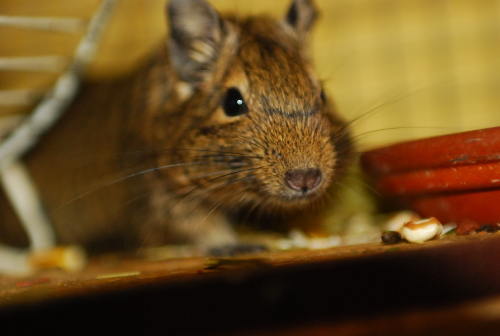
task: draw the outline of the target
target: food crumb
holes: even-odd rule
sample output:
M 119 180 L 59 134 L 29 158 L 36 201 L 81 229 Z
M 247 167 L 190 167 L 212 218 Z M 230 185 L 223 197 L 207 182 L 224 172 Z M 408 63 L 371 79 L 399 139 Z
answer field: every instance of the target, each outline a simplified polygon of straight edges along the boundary
M 468 234 L 473 232 L 480 227 L 480 224 L 475 221 L 469 220 L 465 220 L 461 222 L 460 222 L 458 227 L 457 228 L 457 232 L 459 235 L 463 235 Z
M 96 276 L 96 279 L 104 279 L 117 278 L 133 276 L 142 274 L 140 273 L 142 272 L 126 272 L 124 273 L 105 274 Z
M 35 285 L 46 283 L 50 282 L 50 279 L 46 278 L 41 278 L 37 279 L 29 281 L 25 281 L 16 283 L 16 287 L 21 288 L 25 287 L 29 287 Z
M 497 232 L 499 229 L 499 227 L 494 225 L 488 224 L 486 225 L 484 225 L 476 230 L 477 233 L 480 234 L 489 234 Z

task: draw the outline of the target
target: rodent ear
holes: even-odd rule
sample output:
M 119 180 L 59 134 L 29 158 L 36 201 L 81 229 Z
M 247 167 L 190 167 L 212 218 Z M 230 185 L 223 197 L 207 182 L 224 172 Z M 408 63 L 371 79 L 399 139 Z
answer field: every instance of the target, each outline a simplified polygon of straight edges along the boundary
M 285 22 L 293 28 L 297 33 L 301 39 L 306 38 L 318 14 L 318 12 L 312 0 L 294 0 L 285 18 Z
M 219 15 L 216 11 L 210 4 L 203 0 L 171 0 L 166 8 L 170 24 L 170 40 L 169 42 L 171 63 L 180 78 L 184 81 L 194 84 L 203 81 L 203 75 L 217 59 L 218 54 L 222 39 L 223 31 L 223 23 Z

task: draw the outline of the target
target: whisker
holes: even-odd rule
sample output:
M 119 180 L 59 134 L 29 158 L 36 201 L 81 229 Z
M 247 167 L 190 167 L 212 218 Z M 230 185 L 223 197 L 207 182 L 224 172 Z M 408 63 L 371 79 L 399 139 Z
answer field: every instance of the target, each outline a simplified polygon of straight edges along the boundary
M 203 219 L 196 227 L 195 229 L 198 229 L 205 221 L 219 206 L 226 198 L 224 198 L 224 199 L 218 202 L 212 209 Z
M 80 157 L 62 158 L 58 159 L 64 161 L 92 159 L 104 157 L 110 157 L 128 155 L 149 153 L 151 152 L 174 151 L 172 152 L 179 151 L 193 151 L 198 152 L 219 153 L 237 155 L 240 153 L 229 152 L 216 150 L 201 149 L 179 148 L 148 148 L 150 149 L 145 149 L 112 153 L 102 154 L 87 156 Z
M 236 190 L 231 193 L 228 194 L 219 201 L 212 209 L 203 219 L 196 227 L 197 230 L 205 221 L 220 205 L 225 200 L 230 196 L 233 196 L 236 192 L 240 192 L 245 189 L 243 188 L 239 188 L 241 189 Z
M 336 184 L 342 187 L 347 190 L 349 190 L 354 193 L 355 193 L 356 195 L 357 191 L 351 187 L 346 185 L 339 181 L 335 181 L 335 185 Z
M 229 170 L 220 171 L 212 173 L 201 175 L 194 178 L 192 179 L 194 180 L 215 175 L 229 173 L 227 172 L 232 172 L 235 170 L 233 169 L 227 169 Z M 237 165 L 240 166 L 247 166 L 251 164 L 249 163 L 241 163 Z M 179 192 L 181 192 L 180 190 Z
M 364 147 L 361 143 L 361 146 L 356 140 L 360 137 L 369 134 L 381 131 L 397 130 L 402 129 L 433 129 L 442 130 L 447 129 L 447 130 L 451 129 L 455 129 L 456 128 L 444 127 L 421 127 L 415 126 L 417 127 L 393 127 L 374 130 L 369 131 L 358 134 L 350 138 L 350 139 L 340 143 L 338 146 L 341 146 L 348 142 L 352 140 L 356 142 L 357 143 L 357 147 Z M 352 151 L 353 154 L 362 154 L 377 155 L 381 155 L 391 157 L 397 159 L 399 158 L 388 154 L 384 153 L 375 153 L 363 151 Z
M 173 167 L 189 165 L 196 164 L 208 163 L 208 161 L 200 161 L 198 162 L 194 162 L 174 164 L 154 168 L 146 170 L 126 176 L 105 184 L 99 187 L 89 191 L 74 198 L 54 209 L 56 211 L 69 204 L 90 194 L 97 191 L 107 187 L 111 185 L 131 178 L 136 176 L 145 174 L 149 172 Z
M 249 194 L 244 194 L 246 195 L 243 195 L 239 201 L 239 203 L 241 203 L 245 200 L 248 195 Z
M 239 139 L 251 145 L 259 148 L 265 151 L 266 151 L 266 148 L 265 148 L 261 145 L 255 142 L 250 141 L 240 136 L 235 136 Z
M 356 135 L 351 137 L 351 141 L 361 136 L 382 131 L 396 130 L 407 129 L 436 129 L 440 130 L 449 129 L 448 127 L 443 127 L 421 126 L 423 127 L 415 126 L 410 126 L 406 127 L 392 127 L 379 129 L 367 131 Z
M 396 94 L 392 99 L 388 101 L 381 104 L 380 104 L 364 113 L 347 123 L 335 132 L 334 134 L 330 136 L 330 139 L 334 139 L 337 135 L 338 136 L 340 132 L 345 131 L 348 129 L 356 122 L 379 110 L 380 108 L 394 104 L 410 96 L 411 95 L 416 93 L 414 92 L 409 94 L 403 95 L 402 96 L 403 92 Z M 327 145 L 325 143 L 325 145 L 323 147 Z
M 327 194 L 331 197 L 332 201 L 336 202 L 340 202 L 341 204 L 348 205 L 349 203 L 346 198 L 344 194 L 343 196 L 342 193 L 338 193 L 338 192 L 334 194 L 336 195 L 332 195 L 329 193 Z M 334 183 L 337 184 L 339 183 Z
M 265 215 L 267 208 L 271 207 L 272 208 L 276 208 L 276 206 L 271 202 L 269 197 L 272 195 L 268 194 L 260 203 L 259 201 L 258 207 L 256 207 L 253 209 L 258 211 L 256 215 L 261 218 L 259 220 L 260 222 Z
M 353 154 L 357 154 L 372 155 L 378 155 L 388 157 L 395 159 L 399 159 L 402 160 L 402 158 L 392 155 L 386 153 L 370 152 L 353 152 Z
M 404 99 L 422 92 L 427 91 L 433 88 L 446 84 L 449 81 L 445 81 L 429 87 L 425 87 L 425 88 L 404 94 L 404 91 L 402 91 L 394 96 L 394 97 L 383 103 L 371 109 L 359 116 L 355 118 L 346 124 L 334 133 L 331 137 L 333 139 L 339 133 L 347 129 L 352 126 L 352 124 L 361 119 L 378 110 L 383 107 L 392 105 Z M 446 127 L 449 129 L 457 129 L 453 127 L 452 128 Z
M 246 216 L 243 220 L 243 222 L 247 222 L 250 217 L 257 207 L 261 205 L 264 201 L 264 200 L 268 199 L 271 195 L 272 194 L 268 194 L 263 198 L 258 201 L 259 202 L 254 202 L 254 203 L 250 209 L 248 211 Z M 265 188 L 268 189 L 270 188 Z
M 136 201 L 141 198 L 146 196 L 152 192 L 150 191 L 148 191 L 143 193 L 125 202 L 118 207 L 121 208 L 122 208 Z M 231 170 L 224 170 L 226 171 L 222 171 L 214 173 L 204 175 L 196 177 L 197 178 L 201 178 L 209 176 L 211 176 L 219 174 L 227 173 L 229 171 L 233 171 Z M 178 190 L 179 193 L 182 193 L 186 191 L 184 190 L 192 187 L 188 187 Z M 243 164 L 246 165 L 250 165 L 247 163 Z
M 379 196 L 381 196 L 380 192 L 379 192 L 362 179 L 358 177 L 350 175 L 347 175 L 346 178 L 349 178 L 355 181 L 359 182 L 368 189 L 370 190 Z
M 187 218 L 197 209 L 211 197 L 223 189 L 235 183 L 248 178 L 250 177 L 248 176 L 244 177 L 227 183 L 223 186 L 212 193 L 197 205 L 193 208 L 179 225 L 179 226 L 183 226 L 182 225 Z
M 328 198 L 330 202 L 333 202 L 334 201 L 334 197 L 331 195 L 329 190 L 326 190 L 324 194 L 325 198 Z
M 226 184 L 211 194 L 201 202 L 197 205 L 193 211 L 197 208 L 203 203 L 207 201 L 208 199 L 221 190 L 230 185 L 237 182 L 242 180 L 251 178 L 255 178 L 254 176 L 250 175 L 239 179 L 237 179 Z M 267 166 L 260 166 L 262 167 L 258 167 L 250 169 L 248 170 L 254 171 L 262 168 Z M 229 173 L 228 175 L 230 175 Z
M 151 191 L 147 191 L 147 192 L 142 193 L 139 195 L 125 202 L 118 207 L 118 208 L 122 208 L 134 202 L 143 197 L 147 196 L 150 192 Z
M 182 196 L 170 209 L 170 210 L 174 208 L 175 206 L 181 202 L 194 191 L 197 190 L 207 184 L 224 177 L 243 172 L 257 169 L 259 168 L 248 168 L 250 169 L 246 169 L 240 170 L 219 176 L 206 182 L 202 183 L 202 184 L 197 186 L 191 190 L 187 193 L 183 195 Z M 258 167 L 261 168 L 263 167 Z
M 213 184 L 202 189 L 199 189 L 189 195 L 188 196 L 189 199 L 194 200 L 198 199 L 198 198 L 202 197 L 206 194 L 222 186 L 226 183 L 228 183 L 223 180 L 216 182 Z
M 210 155 L 194 156 L 192 157 L 197 158 L 218 157 L 237 158 L 235 159 L 243 158 L 251 158 L 262 159 L 262 157 L 258 156 L 242 155 L 238 155 L 224 154 L 220 155 L 216 154 L 208 154 Z

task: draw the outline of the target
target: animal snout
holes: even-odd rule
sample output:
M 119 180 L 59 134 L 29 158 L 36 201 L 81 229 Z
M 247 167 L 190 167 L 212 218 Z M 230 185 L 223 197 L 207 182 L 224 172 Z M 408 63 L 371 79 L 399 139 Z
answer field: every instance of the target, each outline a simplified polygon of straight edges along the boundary
M 312 190 L 321 183 L 322 175 L 321 170 L 313 168 L 314 169 L 300 170 L 296 170 L 287 172 L 285 176 L 285 182 L 288 187 L 296 191 L 300 192 L 305 193 Z

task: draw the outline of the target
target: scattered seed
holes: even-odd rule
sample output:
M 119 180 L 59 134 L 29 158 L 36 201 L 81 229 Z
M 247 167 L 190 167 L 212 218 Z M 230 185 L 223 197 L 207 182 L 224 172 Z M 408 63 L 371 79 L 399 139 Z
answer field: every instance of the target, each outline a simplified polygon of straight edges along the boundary
M 488 224 L 486 225 L 485 225 L 476 230 L 477 233 L 483 232 L 490 233 L 494 233 L 498 231 L 499 229 L 499 227 L 495 225 Z
M 451 229 L 453 230 L 450 230 L 445 233 L 442 233 L 448 236 L 452 236 L 457 235 L 457 230 L 455 229 Z
M 421 219 L 418 214 L 408 210 L 404 211 L 401 211 L 396 213 L 389 217 L 387 221 L 384 225 L 384 229 L 388 231 L 400 231 L 404 224 L 411 221 L 416 221 Z
M 399 232 L 395 231 L 386 231 L 382 233 L 381 238 L 383 243 L 388 244 L 394 244 L 398 243 L 402 240 L 402 236 Z
M 443 224 L 442 234 L 444 235 L 447 234 L 451 232 L 455 234 L 456 234 L 456 230 L 458 225 L 456 223 L 452 222 L 451 223 Z
M 442 233 L 443 228 L 440 222 L 436 218 L 432 217 L 430 218 L 424 219 L 414 222 L 410 222 L 405 224 L 401 230 L 402 235 L 404 236 L 407 241 L 415 243 L 422 243 L 429 240 L 434 238 Z

